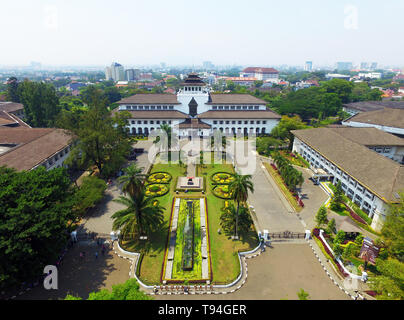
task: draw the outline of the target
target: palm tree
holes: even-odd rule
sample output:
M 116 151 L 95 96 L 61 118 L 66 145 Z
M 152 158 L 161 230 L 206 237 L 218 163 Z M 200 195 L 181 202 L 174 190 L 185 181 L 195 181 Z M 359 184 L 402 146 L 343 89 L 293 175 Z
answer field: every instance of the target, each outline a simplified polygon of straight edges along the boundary
M 243 206 L 239 207 L 240 211 L 238 215 L 237 210 L 232 203 L 225 211 L 221 216 L 221 227 L 225 230 L 229 232 L 233 230 L 236 231 L 238 223 L 239 225 L 238 227 L 241 233 L 245 233 L 249 231 L 253 222 L 248 210 L 246 207 Z
M 118 183 L 123 183 L 122 190 L 125 194 L 125 196 L 128 192 L 131 196 L 136 196 L 141 191 L 146 175 L 142 173 L 143 168 L 139 168 L 136 164 L 132 164 L 124 170 L 125 174 L 118 178 Z
M 167 151 L 168 155 L 168 161 L 171 162 L 171 153 L 170 151 L 173 145 L 176 146 L 178 143 L 178 139 L 177 135 L 172 132 L 172 129 L 170 125 L 166 124 L 162 124 L 159 129 L 161 133 L 166 133 L 156 137 L 158 138 L 153 142 L 157 144 L 158 144 L 161 149 L 163 149 L 163 151 Z
M 235 233 L 236 239 L 238 235 L 237 233 L 238 217 L 240 205 L 240 203 L 246 203 L 246 202 L 248 198 L 248 193 L 249 191 L 254 192 L 254 187 L 252 181 L 251 182 L 252 176 L 250 175 L 241 175 L 235 172 L 234 177 L 234 181 L 229 184 L 229 191 L 231 195 L 232 193 L 233 198 L 237 203 L 237 211 L 236 220 Z
M 163 207 L 154 204 L 155 199 L 152 197 L 147 197 L 144 190 L 143 190 L 135 196 L 129 195 L 129 197 L 121 196 L 117 199 L 112 200 L 123 205 L 127 208 L 116 212 L 112 215 L 113 223 L 113 230 L 115 231 L 119 229 L 122 231 L 122 236 L 125 236 L 129 234 L 136 234 L 143 235 L 156 230 L 164 223 Z

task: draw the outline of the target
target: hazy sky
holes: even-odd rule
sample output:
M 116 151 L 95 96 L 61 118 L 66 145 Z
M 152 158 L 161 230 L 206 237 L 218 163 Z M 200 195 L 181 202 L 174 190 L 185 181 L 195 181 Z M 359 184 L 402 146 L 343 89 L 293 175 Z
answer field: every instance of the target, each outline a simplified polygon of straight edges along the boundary
M 303 65 L 306 60 L 312 60 L 314 64 L 332 64 L 338 61 L 376 61 L 384 65 L 404 65 L 404 0 L 282 0 L 147 0 L 0 0 L 0 22 L 1 34 L 0 65 L 25 65 L 34 60 L 46 65 L 108 65 L 115 60 L 125 65 L 156 64 L 163 62 L 170 64 L 193 64 L 198 65 L 207 60 L 219 65 L 273 65 L 286 64 Z

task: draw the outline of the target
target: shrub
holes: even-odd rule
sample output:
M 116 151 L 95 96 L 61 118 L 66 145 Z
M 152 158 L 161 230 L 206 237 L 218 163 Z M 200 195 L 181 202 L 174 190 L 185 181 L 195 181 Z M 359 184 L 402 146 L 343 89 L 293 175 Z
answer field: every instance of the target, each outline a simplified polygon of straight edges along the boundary
M 338 231 L 335 237 L 333 244 L 335 245 L 339 245 L 343 243 L 345 239 L 345 232 L 341 230 L 339 231 Z
M 361 247 L 363 243 L 364 237 L 362 234 L 359 234 L 356 238 L 354 242 L 356 242 L 354 243 Z

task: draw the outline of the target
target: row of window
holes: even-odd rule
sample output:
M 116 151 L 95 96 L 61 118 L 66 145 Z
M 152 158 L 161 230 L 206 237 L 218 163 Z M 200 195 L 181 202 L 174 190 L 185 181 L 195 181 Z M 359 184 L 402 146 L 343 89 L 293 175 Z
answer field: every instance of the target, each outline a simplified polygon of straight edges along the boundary
M 303 145 L 304 149 L 307 149 L 308 151 L 309 152 L 304 151 L 303 152 L 303 157 L 310 162 L 323 169 L 328 173 L 327 166 L 331 168 L 331 170 L 335 171 L 339 176 L 346 180 L 349 184 L 355 188 L 356 186 L 357 192 L 364 194 L 362 193 L 364 193 L 366 197 L 372 200 L 374 199 L 374 195 L 371 194 L 367 189 L 360 185 L 357 181 L 350 177 L 344 172 L 343 172 L 335 166 L 321 156 L 316 152 L 307 146 Z M 347 187 L 343 182 L 342 185 L 344 189 L 344 191 Z M 320 161 L 316 161 L 314 157 L 315 156 L 316 158 L 320 158 Z M 310 152 L 315 155 L 310 157 L 309 153 L 307 153 Z M 341 180 L 336 177 L 336 183 Z M 321 165 L 320 162 L 324 163 L 327 165 L 325 166 Z
M 212 110 L 259 110 L 259 106 L 249 106 L 243 105 L 245 106 L 212 106 Z
M 196 86 L 198 87 L 184 87 L 184 91 L 202 91 L 202 87 L 200 86 Z
M 262 120 L 258 120 L 256 121 L 252 120 L 248 121 L 249 120 L 240 121 L 242 120 L 236 121 L 228 121 L 230 120 L 224 121 L 220 120 L 220 121 L 215 120 L 214 119 L 213 124 L 232 124 L 236 124 L 237 121 L 237 124 L 243 124 L 244 121 L 244 124 L 261 124 L 261 121 L 263 125 L 264 124 L 268 123 L 267 122 L 266 120 L 260 121 Z
M 60 159 L 69 153 L 70 150 L 69 147 L 66 147 L 65 149 L 61 151 L 51 158 L 46 162 L 45 161 L 44 166 L 49 167 L 51 166 Z
M 260 133 L 265 134 L 266 132 L 266 128 L 249 128 L 249 131 L 248 128 L 234 128 L 234 127 L 230 129 L 231 128 L 225 128 L 225 129 L 221 127 L 221 128 L 214 127 L 212 131 L 219 130 L 222 132 L 229 133 L 231 132 L 235 134 L 236 133 L 240 133 L 244 132 L 245 134 L 249 132 L 251 133 L 255 131 L 255 133 L 259 134 Z
M 163 121 L 157 120 L 156 121 L 152 120 L 140 120 L 134 121 L 136 120 L 131 120 L 131 124 L 155 124 L 153 123 L 160 124 L 171 124 L 172 122 L 171 120 L 167 121 Z
M 173 110 L 174 108 L 174 106 L 160 105 L 155 106 L 153 105 L 149 106 L 149 105 L 134 105 L 130 106 L 126 106 L 126 109 L 129 110 Z
M 369 147 L 370 150 L 373 150 L 378 153 L 390 153 L 391 149 L 391 147 Z

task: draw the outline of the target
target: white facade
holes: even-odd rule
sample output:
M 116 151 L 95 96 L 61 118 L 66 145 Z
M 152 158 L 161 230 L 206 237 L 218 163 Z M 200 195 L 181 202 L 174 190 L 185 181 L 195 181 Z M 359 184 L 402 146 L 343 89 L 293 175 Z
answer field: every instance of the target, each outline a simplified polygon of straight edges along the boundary
M 68 157 L 71 150 L 71 146 L 67 146 L 64 149 L 56 153 L 49 157 L 32 169 L 42 166 L 49 170 L 62 167 L 68 168 L 67 167 L 64 163 L 64 162 Z
M 205 103 L 208 103 L 209 95 L 209 91 L 206 87 L 198 86 L 185 86 L 177 92 L 177 101 L 182 105 L 176 105 L 175 109 L 184 113 L 188 114 L 189 110 L 189 104 L 193 98 L 197 102 L 198 106 L 197 113 L 199 114 L 207 111 L 211 108 Z
M 309 162 L 312 168 L 320 168 L 324 170 L 329 174 L 333 176 L 332 182 L 335 186 L 340 180 L 342 188 L 347 196 L 372 218 L 372 222 L 371 227 L 378 232 L 381 228 L 387 212 L 388 210 L 388 205 L 378 196 L 370 190 L 367 189 L 357 180 L 347 172 L 328 159 L 324 158 L 321 154 L 296 137 L 294 137 L 293 151 L 299 153 L 303 158 Z
M 123 66 L 118 63 L 112 63 L 110 67 L 106 67 L 105 72 L 106 81 L 107 80 L 112 80 L 116 82 L 119 81 L 124 81 L 125 79 L 125 71 Z
M 250 134 L 254 133 L 258 135 L 259 134 L 269 134 L 272 130 L 279 123 L 279 119 L 249 119 L 247 114 L 245 119 L 204 119 L 204 122 L 211 125 L 212 131 L 219 130 L 225 135 L 229 135 L 238 133 L 243 134 Z
M 168 124 L 173 127 L 177 125 L 183 121 L 183 119 L 137 119 L 135 120 L 130 118 L 128 127 L 129 129 L 131 134 L 136 135 L 147 135 L 151 133 L 153 131 L 159 128 L 160 128 L 160 126 L 164 124 Z
M 343 120 L 342 125 L 344 125 L 352 127 L 373 127 L 389 133 L 399 135 L 404 136 L 404 128 L 400 128 L 385 126 L 374 124 L 366 123 L 351 121 L 348 119 L 344 121 Z
M 202 136 L 209 136 L 216 130 L 221 130 L 224 134 L 241 133 L 269 134 L 279 121 L 281 117 L 267 110 L 265 101 L 260 100 L 248 95 L 230 95 L 210 94 L 209 89 L 195 74 L 191 80 L 184 83 L 174 99 L 156 95 L 156 99 L 152 99 L 153 95 L 132 99 L 120 104 L 119 110 L 133 111 L 133 118 L 129 120 L 129 129 L 131 134 L 147 135 L 164 124 L 169 124 L 174 132 L 181 137 L 197 135 Z M 163 103 L 163 101 L 171 101 L 171 103 Z M 172 111 L 166 114 L 165 111 Z M 132 101 L 140 101 L 135 103 Z

